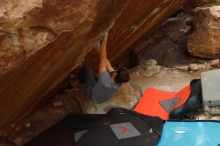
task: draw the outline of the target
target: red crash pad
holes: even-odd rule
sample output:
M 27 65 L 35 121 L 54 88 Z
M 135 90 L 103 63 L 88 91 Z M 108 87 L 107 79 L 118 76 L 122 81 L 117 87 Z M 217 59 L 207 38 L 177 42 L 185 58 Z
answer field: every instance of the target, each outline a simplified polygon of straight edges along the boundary
M 140 100 L 136 107 L 135 106 L 135 111 L 142 114 L 150 116 L 155 116 L 159 117 L 164 120 L 166 120 L 169 118 L 169 114 L 172 110 L 179 107 L 185 103 L 189 97 L 191 92 L 190 85 L 188 85 L 177 93 L 164 91 L 153 88 L 150 88 L 145 91 L 144 95 Z

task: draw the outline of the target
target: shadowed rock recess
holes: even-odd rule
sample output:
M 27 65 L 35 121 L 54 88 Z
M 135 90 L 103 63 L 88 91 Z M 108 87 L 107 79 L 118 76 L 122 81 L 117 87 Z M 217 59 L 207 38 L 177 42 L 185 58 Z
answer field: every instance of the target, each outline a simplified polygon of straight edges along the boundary
M 124 56 L 132 50 L 134 44 L 139 41 L 144 34 L 151 34 L 158 25 L 167 18 L 182 8 L 185 0 L 156 0 L 152 1 L 146 0 L 61 0 L 57 1 L 53 0 L 28 0 L 11 1 L 1 0 L 0 3 L 0 92 L 0 129 L 22 118 L 29 113 L 41 102 L 54 95 L 67 76 L 86 60 L 92 65 L 96 64 L 95 57 L 97 59 L 95 51 L 92 51 L 93 46 L 103 37 L 104 32 L 110 30 L 109 35 L 108 54 L 111 61 L 116 62 L 121 62 Z

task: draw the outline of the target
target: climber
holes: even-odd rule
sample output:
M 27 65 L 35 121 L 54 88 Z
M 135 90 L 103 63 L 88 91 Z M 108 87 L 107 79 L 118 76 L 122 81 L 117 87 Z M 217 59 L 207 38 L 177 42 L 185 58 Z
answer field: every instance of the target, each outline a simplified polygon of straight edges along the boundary
M 79 78 L 81 82 L 86 84 L 87 88 L 88 95 L 91 99 L 93 101 L 98 104 L 106 101 L 112 97 L 116 92 L 122 83 L 127 83 L 130 79 L 129 72 L 126 68 L 122 67 L 119 68 L 115 70 L 112 66 L 110 62 L 107 58 L 106 47 L 108 34 L 106 33 L 104 38 L 100 43 L 100 47 L 96 48 L 100 55 L 99 72 L 98 76 L 87 66 L 83 67 L 80 72 L 79 74 Z

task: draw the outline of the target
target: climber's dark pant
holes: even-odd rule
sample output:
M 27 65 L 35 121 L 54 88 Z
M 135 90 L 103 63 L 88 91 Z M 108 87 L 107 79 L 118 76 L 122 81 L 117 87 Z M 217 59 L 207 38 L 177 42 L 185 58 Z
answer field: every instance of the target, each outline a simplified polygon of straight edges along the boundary
M 96 75 L 92 70 L 90 67 L 86 66 L 84 66 L 81 71 L 80 74 L 84 73 L 83 74 L 84 78 L 84 81 L 86 85 L 87 89 L 87 93 L 90 98 L 91 98 L 92 92 L 92 90 L 97 81 L 97 79 Z

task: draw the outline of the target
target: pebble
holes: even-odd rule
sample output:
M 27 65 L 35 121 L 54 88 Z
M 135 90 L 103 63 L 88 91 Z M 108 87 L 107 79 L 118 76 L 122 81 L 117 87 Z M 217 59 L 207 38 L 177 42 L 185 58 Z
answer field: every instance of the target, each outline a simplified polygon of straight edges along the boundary
M 13 141 L 16 145 L 20 145 L 24 144 L 24 138 L 19 136 L 20 137 L 16 137 Z
M 156 72 L 154 71 L 159 72 L 162 68 L 162 67 L 158 65 L 154 65 L 156 66 L 149 66 L 145 67 L 145 71 L 151 71 Z
M 219 64 L 219 59 L 215 59 L 215 60 L 210 61 L 210 65 L 213 67 L 215 67 L 219 66 L 220 62 Z
M 174 67 L 181 70 L 188 71 L 189 70 L 189 66 L 188 65 L 185 65 L 181 66 L 176 66 Z
M 144 72 L 144 76 L 151 76 L 156 74 L 160 72 L 162 68 L 161 66 L 156 65 L 154 66 L 148 66 L 146 67 Z
M 138 76 L 140 76 L 139 72 L 136 72 L 136 76 L 140 77 Z
M 55 102 L 53 102 L 53 106 L 57 106 L 55 107 L 59 106 L 62 106 L 63 104 L 63 102 L 59 101 Z
M 209 64 L 206 65 L 206 70 L 208 70 L 212 69 L 212 66 Z
M 26 123 L 25 127 L 28 128 L 32 127 L 31 126 L 31 123 Z
M 12 128 L 16 127 L 15 126 L 15 123 L 14 123 L 9 126 Z
M 206 69 L 206 65 L 202 64 L 200 64 L 198 65 L 199 69 Z
M 154 59 L 149 59 L 145 61 L 144 64 L 144 65 L 151 66 L 157 65 L 157 61 Z
M 174 70 L 173 73 L 174 75 L 178 75 L 180 73 L 176 70 Z
M 15 131 L 20 131 L 21 129 L 20 125 L 19 127 L 18 125 L 15 129 Z
M 73 79 L 74 77 L 74 75 L 71 75 L 70 78 Z
M 198 64 L 190 64 L 189 67 L 190 72 L 191 71 L 195 71 L 199 70 L 199 68 Z

